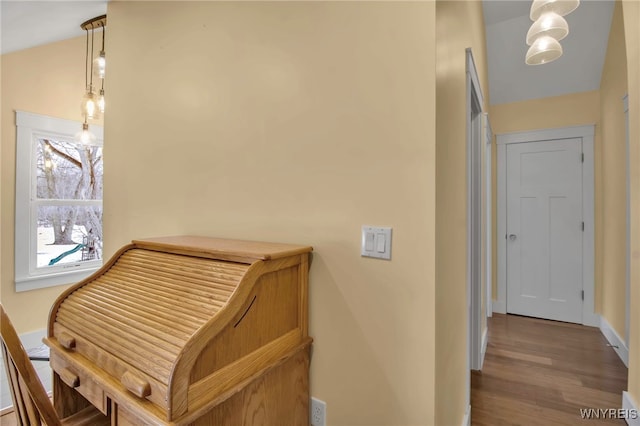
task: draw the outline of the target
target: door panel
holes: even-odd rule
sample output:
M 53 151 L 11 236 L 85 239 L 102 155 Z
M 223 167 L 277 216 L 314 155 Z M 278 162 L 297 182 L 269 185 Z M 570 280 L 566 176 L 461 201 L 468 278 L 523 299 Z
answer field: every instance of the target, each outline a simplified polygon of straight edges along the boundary
M 557 320 L 582 323 L 582 142 L 580 138 L 511 144 L 507 148 L 507 312 Z

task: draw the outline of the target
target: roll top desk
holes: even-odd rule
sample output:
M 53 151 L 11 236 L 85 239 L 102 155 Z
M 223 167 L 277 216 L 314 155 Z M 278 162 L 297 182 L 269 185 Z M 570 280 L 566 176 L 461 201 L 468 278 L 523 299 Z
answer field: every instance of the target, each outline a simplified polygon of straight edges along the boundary
M 312 340 L 308 334 L 308 272 L 311 247 L 286 244 L 241 241 L 189 236 L 136 240 L 122 248 L 96 273 L 65 291 L 52 306 L 45 342 L 50 348 L 55 406 L 60 415 L 69 415 L 91 403 L 109 417 L 113 425 L 309 425 L 309 353 Z

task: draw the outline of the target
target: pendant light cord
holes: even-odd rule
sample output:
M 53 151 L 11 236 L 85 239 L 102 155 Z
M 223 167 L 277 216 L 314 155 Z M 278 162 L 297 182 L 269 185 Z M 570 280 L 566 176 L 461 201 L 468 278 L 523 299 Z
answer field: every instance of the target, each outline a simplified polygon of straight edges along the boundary
M 89 49 L 89 34 L 88 30 L 85 30 L 86 34 L 86 44 L 85 65 L 85 91 L 88 85 L 88 69 Z
M 104 24 L 101 25 L 102 29 L 102 43 L 101 54 L 104 54 L 105 46 L 105 37 L 106 29 L 104 25 Z M 101 85 L 101 89 L 103 92 L 104 88 L 104 78 L 102 78 Z
M 93 65 L 94 45 L 94 29 L 92 26 L 91 33 L 91 66 L 90 83 L 91 93 L 93 90 L 93 84 L 92 86 L 93 78 Z
M 103 30 L 102 39 L 102 52 L 104 52 L 105 42 L 105 37 L 106 29 L 104 25 L 105 24 L 101 24 L 102 32 Z

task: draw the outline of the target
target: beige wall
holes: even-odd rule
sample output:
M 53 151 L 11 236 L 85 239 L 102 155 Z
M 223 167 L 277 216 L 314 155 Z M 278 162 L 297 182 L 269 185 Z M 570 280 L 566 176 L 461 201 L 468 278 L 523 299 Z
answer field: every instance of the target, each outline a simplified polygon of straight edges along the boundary
M 435 5 L 431 2 L 305 2 L 245 3 L 113 2 L 109 4 L 109 57 L 110 109 L 105 125 L 105 252 L 110 253 L 133 238 L 175 234 L 194 234 L 311 244 L 314 248 L 310 280 L 310 331 L 314 340 L 311 368 L 311 394 L 327 402 L 328 425 L 434 425 L 435 257 Z M 360 227 L 364 224 L 393 226 L 392 261 L 360 258 Z
M 486 103 L 488 103 L 487 67 L 482 6 L 480 2 L 445 2 L 436 3 L 437 29 L 437 60 L 436 64 L 437 88 L 437 108 L 436 129 L 437 133 L 436 162 L 437 190 L 436 203 L 436 342 L 436 425 L 460 425 L 467 406 L 467 323 L 466 288 L 467 215 L 466 132 L 465 122 L 466 112 L 466 48 L 471 46 Z
M 600 89 L 601 111 L 601 170 L 602 194 L 600 211 L 602 215 L 602 230 L 601 267 L 602 273 L 600 313 L 623 339 L 625 335 L 626 289 L 626 219 L 627 175 L 626 168 L 627 158 L 625 118 L 622 99 L 627 92 L 627 77 L 624 29 L 621 3 L 616 1 L 608 44 L 607 52 L 602 74 Z
M 596 311 L 600 311 L 602 272 L 602 164 L 600 128 L 600 91 L 591 91 L 580 93 L 490 106 L 489 114 L 493 131 L 495 135 L 508 133 L 540 129 L 565 127 L 592 124 L 596 124 L 594 145 L 595 197 L 595 266 L 595 297 Z M 497 293 L 497 242 L 494 238 L 493 245 L 493 295 L 495 300 Z M 497 176 L 497 161 L 494 148 L 493 176 Z M 493 199 L 494 224 L 497 210 L 497 195 Z M 493 183 L 493 193 L 497 194 L 496 179 Z
M 0 206 L 1 257 L 0 284 L 0 298 L 19 333 L 45 328 L 50 306 L 65 286 L 60 286 L 39 290 L 16 293 L 14 282 L 15 159 L 16 143 L 15 110 L 19 110 L 72 120 L 81 120 L 80 105 L 84 88 L 84 68 L 85 42 L 84 36 L 73 39 L 2 55 L 0 84 L 2 92 L 0 121 L 1 133 L 0 161 L 1 165 Z
M 632 255 L 631 268 L 631 324 L 629 362 L 629 374 L 628 389 L 636 404 L 640 404 L 640 309 L 637 309 L 640 305 L 640 3 L 634 0 L 624 0 L 623 7 L 627 60 L 629 103 L 631 195 L 631 251 Z
M 540 129 L 594 124 L 599 120 L 600 110 L 599 95 L 598 91 L 592 91 L 567 95 L 503 104 L 491 105 L 489 110 L 492 128 L 495 135 L 499 134 Z

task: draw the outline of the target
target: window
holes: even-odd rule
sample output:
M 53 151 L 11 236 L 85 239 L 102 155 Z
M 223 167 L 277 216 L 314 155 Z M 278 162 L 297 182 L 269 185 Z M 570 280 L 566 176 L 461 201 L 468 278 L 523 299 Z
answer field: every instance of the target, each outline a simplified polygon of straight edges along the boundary
M 102 151 L 103 129 L 98 126 L 91 126 L 91 132 L 97 137 L 90 145 L 77 142 L 75 136 L 82 128 L 82 123 L 18 111 L 16 115 L 17 132 L 16 180 L 15 261 L 16 291 L 22 291 L 76 282 L 83 279 L 102 265 L 102 192 L 103 160 Z

